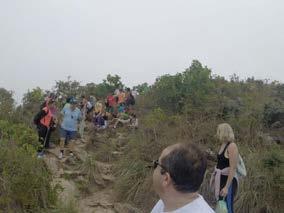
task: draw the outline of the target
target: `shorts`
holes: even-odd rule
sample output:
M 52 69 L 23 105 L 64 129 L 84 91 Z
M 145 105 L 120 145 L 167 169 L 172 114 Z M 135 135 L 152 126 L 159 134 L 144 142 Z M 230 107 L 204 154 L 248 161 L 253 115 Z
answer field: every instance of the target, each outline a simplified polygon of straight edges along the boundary
M 67 142 L 71 140 L 73 140 L 77 138 L 77 131 L 71 131 L 65 130 L 65 129 L 61 127 L 60 130 L 60 136 L 61 138 L 65 138 L 65 139 Z

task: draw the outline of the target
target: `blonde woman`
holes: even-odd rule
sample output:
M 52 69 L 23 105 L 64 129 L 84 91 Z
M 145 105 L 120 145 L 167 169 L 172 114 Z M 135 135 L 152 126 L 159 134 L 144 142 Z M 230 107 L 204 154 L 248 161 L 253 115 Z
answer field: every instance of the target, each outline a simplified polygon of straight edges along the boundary
M 223 199 L 227 202 L 228 213 L 233 213 L 233 207 L 234 197 L 236 193 L 238 185 L 238 182 L 236 174 L 236 170 L 239 157 L 237 145 L 236 145 L 233 131 L 230 125 L 226 123 L 218 124 L 217 133 L 217 139 L 221 142 L 221 146 L 217 155 L 217 164 L 214 172 L 212 175 L 211 182 L 214 186 L 215 196 L 217 200 Z

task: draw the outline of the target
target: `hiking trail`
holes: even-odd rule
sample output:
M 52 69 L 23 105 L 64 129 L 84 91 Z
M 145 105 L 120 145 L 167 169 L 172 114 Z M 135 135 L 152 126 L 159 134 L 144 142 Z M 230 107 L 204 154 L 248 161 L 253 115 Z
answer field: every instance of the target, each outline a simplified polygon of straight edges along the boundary
M 95 150 L 99 149 L 100 143 L 107 143 L 111 140 L 117 141 L 119 144 L 115 150 L 107 154 L 114 155 L 117 159 L 123 152 L 123 143 L 120 143 L 120 140 L 126 137 L 125 133 L 117 132 L 110 129 L 97 132 L 94 132 L 92 124 L 88 122 L 85 133 L 85 140 L 78 139 L 75 141 L 74 156 L 72 157 L 67 155 L 62 159 L 58 159 L 59 150 L 59 146 L 47 150 L 44 160 L 53 177 L 53 186 L 58 185 L 60 189 L 59 198 L 60 202 L 67 205 L 71 202 L 75 204 L 79 212 L 86 213 L 141 213 L 142 211 L 126 203 L 122 203 L 116 202 L 115 194 L 113 189 L 113 185 L 115 178 L 112 163 L 99 161 L 95 159 Z M 110 134 L 106 134 L 107 131 L 114 131 Z

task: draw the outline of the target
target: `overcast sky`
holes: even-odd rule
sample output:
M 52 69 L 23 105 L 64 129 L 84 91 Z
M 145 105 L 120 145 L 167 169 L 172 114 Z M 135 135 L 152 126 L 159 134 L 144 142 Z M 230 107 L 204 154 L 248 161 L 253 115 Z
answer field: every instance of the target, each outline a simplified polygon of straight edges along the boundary
M 138 0 L 0 0 L 0 87 L 15 91 L 17 101 L 26 90 L 38 86 L 45 89 L 49 89 L 55 84 L 55 80 L 64 80 L 68 75 L 84 84 L 88 82 L 100 82 L 108 73 L 120 75 L 124 83 L 130 86 L 145 82 L 153 83 L 156 77 L 167 73 L 174 74 L 187 68 L 193 59 L 197 59 L 212 69 L 213 73 L 228 77 L 234 73 L 243 78 L 254 76 L 259 79 L 267 79 L 284 81 L 284 0 Z

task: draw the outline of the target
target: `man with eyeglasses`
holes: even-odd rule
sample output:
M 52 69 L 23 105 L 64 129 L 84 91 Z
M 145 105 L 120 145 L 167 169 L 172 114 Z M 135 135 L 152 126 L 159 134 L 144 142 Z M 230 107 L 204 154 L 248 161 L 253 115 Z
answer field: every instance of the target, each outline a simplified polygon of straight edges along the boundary
M 164 149 L 158 160 L 154 162 L 153 184 L 156 192 L 159 195 L 160 199 L 150 213 L 162 213 L 166 212 L 179 213 L 214 213 L 214 212 L 198 192 L 206 170 L 207 162 L 204 154 L 195 144 L 175 144 Z

